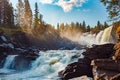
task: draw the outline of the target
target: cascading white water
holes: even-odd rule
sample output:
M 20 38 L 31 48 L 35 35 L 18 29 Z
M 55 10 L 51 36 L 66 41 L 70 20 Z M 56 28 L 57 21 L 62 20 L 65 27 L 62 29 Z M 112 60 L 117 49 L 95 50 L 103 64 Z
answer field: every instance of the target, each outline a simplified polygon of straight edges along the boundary
M 13 74 L 6 76 L 1 77 L 0 79 L 9 80 L 56 80 L 58 77 L 58 72 L 62 70 L 70 63 L 74 62 L 78 60 L 78 58 L 82 58 L 84 57 L 80 54 L 86 50 L 49 50 L 51 51 L 41 52 L 40 51 L 40 56 L 34 61 L 33 61 L 31 65 L 31 69 L 25 72 L 24 72 Z
M 114 30 L 113 32 L 113 26 L 109 26 L 111 27 L 106 28 L 103 33 L 100 41 L 101 44 L 108 43 L 116 43 L 117 39 L 115 32 Z
M 93 45 L 93 44 L 97 44 L 100 45 L 98 44 L 112 43 L 116 43 L 117 42 L 117 38 L 115 33 L 115 29 L 114 31 L 113 26 L 111 26 L 107 28 L 106 29 L 101 31 L 97 34 L 95 34 L 83 33 L 80 38 L 79 43 L 79 44 L 88 46 L 89 47 Z
M 17 55 L 8 55 L 6 58 L 3 68 L 5 69 L 9 69 L 11 65 L 15 64 L 14 63 L 14 60 Z
M 79 42 L 79 44 L 84 45 L 89 47 L 90 46 L 94 44 L 96 44 L 96 38 L 95 40 L 96 35 L 95 34 L 83 33 L 83 35 L 81 35 Z
M 96 36 L 95 39 L 97 42 L 97 44 L 100 44 L 102 38 L 103 32 L 104 34 L 104 31 L 100 31 Z

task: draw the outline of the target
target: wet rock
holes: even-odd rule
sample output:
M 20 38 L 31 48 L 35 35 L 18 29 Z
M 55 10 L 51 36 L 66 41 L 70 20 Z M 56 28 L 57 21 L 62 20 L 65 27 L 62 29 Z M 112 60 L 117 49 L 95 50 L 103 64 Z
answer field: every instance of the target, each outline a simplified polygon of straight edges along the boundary
M 33 49 L 25 50 L 22 49 L 19 55 L 23 56 L 29 59 L 34 60 L 37 58 L 38 58 L 39 55 L 37 54 L 40 52 Z
M 61 47 L 63 48 L 59 48 L 59 50 L 71 50 L 71 48 L 69 47 Z
M 9 38 L 6 37 L 3 32 L 0 32 L 0 52 L 3 53 L 9 53 L 13 50 L 11 49 L 14 49 L 14 45 L 12 43 L 9 39 Z
M 113 57 L 114 60 L 116 60 L 120 59 L 120 42 L 116 44 L 115 45 L 114 47 L 115 53 Z
M 63 80 L 67 80 L 72 78 L 79 77 L 85 75 L 89 76 L 87 77 L 92 77 L 92 66 L 91 68 L 89 59 L 81 59 L 83 60 L 79 60 L 79 62 L 75 62 L 71 64 L 70 64 L 65 68 L 66 69 L 60 72 L 59 71 L 59 75 L 62 79 Z
M 118 74 L 119 74 L 119 72 L 111 71 L 112 70 L 100 69 L 99 68 L 94 70 L 94 75 L 93 73 L 94 77 L 94 80 L 114 80 L 112 78 Z M 116 80 L 119 80 L 120 78 L 118 79 Z
M 116 75 L 111 78 L 110 80 L 119 80 L 120 78 L 120 73 Z
M 117 61 L 117 62 L 111 59 L 95 59 L 97 60 L 93 60 L 91 64 L 95 66 L 97 66 L 97 68 L 100 68 L 114 71 L 119 71 L 120 73 L 120 61 Z M 106 66 L 106 64 L 107 64 L 107 65 Z
M 92 60 L 95 59 L 100 59 L 111 58 L 113 55 L 114 51 L 113 46 L 114 48 L 114 44 L 105 44 L 103 45 L 96 45 L 91 48 L 89 48 L 86 50 L 87 51 L 83 53 L 84 56 Z
M 86 76 L 82 76 L 80 77 L 74 78 L 72 79 L 68 79 L 71 80 L 88 80 L 90 79 Z
M 7 56 L 12 55 L 17 55 L 15 58 L 14 63 L 12 63 L 11 69 L 22 70 L 24 70 L 29 69 L 30 65 L 29 67 L 31 61 L 36 59 L 37 57 L 38 59 L 39 54 L 38 56 L 39 50 L 37 49 L 32 48 L 34 47 L 28 47 L 26 46 L 30 46 L 29 40 L 25 34 L 24 32 L 18 32 L 18 31 L 14 34 L 13 35 L 11 40 L 9 37 L 5 35 L 3 31 L 0 31 L 0 68 L 3 68 L 5 61 Z
M 119 79 L 120 75 L 119 76 L 120 73 L 120 61 L 117 61 L 117 62 L 111 59 L 95 59 L 97 60 L 93 60 L 91 64 L 93 65 L 93 70 L 94 80 L 101 80 L 99 79 L 106 80 L 119 80 L 120 78 Z M 118 76 L 116 76 L 117 74 Z
M 4 61 L 4 60 L 6 57 L 6 56 L 10 54 L 14 48 L 14 44 L 13 46 L 11 42 L 10 43 L 7 37 L 5 36 L 3 31 L 0 31 L 0 67 L 3 67 Z

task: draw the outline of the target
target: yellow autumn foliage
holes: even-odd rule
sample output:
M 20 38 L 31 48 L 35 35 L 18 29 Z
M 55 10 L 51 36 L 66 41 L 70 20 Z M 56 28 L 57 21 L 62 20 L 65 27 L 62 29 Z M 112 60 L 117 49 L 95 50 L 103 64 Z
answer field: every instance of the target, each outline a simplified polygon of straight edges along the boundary
M 120 36 L 120 26 L 119 26 L 116 31 L 117 35 Z

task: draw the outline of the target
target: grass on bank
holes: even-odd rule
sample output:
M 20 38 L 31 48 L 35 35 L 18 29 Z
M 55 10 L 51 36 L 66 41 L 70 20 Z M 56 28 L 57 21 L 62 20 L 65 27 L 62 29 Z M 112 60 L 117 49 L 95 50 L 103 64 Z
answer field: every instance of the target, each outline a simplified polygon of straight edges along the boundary
M 0 31 L 3 31 L 6 35 L 11 36 L 13 35 L 11 34 L 13 34 L 17 31 L 21 31 L 23 30 L 19 27 L 10 27 L 0 26 Z

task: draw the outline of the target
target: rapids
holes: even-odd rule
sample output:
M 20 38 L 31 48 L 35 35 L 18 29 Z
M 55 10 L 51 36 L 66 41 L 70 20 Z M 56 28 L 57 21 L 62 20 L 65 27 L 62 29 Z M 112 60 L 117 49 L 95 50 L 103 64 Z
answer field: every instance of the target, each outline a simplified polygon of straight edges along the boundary
M 109 27 L 104 30 L 100 31 L 100 32 L 95 34 L 85 33 L 82 34 L 78 42 L 79 44 L 84 45 L 90 47 L 95 44 L 100 45 L 101 44 L 112 43 L 116 43 L 117 41 L 117 37 L 115 33 L 114 27 L 112 26 Z
M 40 56 L 34 61 L 31 62 L 30 65 L 31 63 L 31 68 L 29 70 L 21 72 L 22 71 L 13 71 L 15 72 L 11 71 L 11 70 L 12 69 L 8 69 L 13 65 L 10 64 L 14 64 L 14 59 L 15 59 L 14 57 L 16 56 L 10 55 L 8 55 L 8 57 L 6 59 L 4 67 L 0 70 L 0 75 L 1 73 L 0 78 L 2 80 L 56 80 L 60 77 L 58 77 L 58 72 L 62 70 L 70 63 L 74 62 L 78 60 L 78 58 L 83 58 L 83 56 L 84 55 L 80 54 L 86 50 L 51 50 L 43 52 L 41 51 L 39 52 Z M 4 75 L 4 71 L 6 70 L 7 67 L 9 73 L 7 74 L 6 72 Z M 10 70 L 11 72 L 10 74 Z

